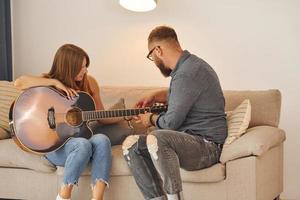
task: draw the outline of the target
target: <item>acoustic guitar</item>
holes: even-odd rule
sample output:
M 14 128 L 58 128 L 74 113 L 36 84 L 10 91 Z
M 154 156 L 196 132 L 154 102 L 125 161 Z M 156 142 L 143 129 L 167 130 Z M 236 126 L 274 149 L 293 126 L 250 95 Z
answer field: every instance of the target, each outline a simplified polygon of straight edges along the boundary
M 88 121 L 110 118 L 130 116 L 134 116 L 148 112 L 155 113 L 159 113 L 167 110 L 167 105 L 141 108 L 108 110 L 95 110 L 95 104 L 93 99 L 87 92 L 78 92 L 79 96 L 72 99 L 68 99 L 65 94 L 51 87 L 45 87 L 40 86 L 27 89 L 16 99 L 10 110 L 10 125 L 12 137 L 17 145 L 24 150 L 37 154 L 44 154 L 58 149 L 64 145 L 71 137 L 80 137 L 89 138 L 94 134 L 88 125 Z

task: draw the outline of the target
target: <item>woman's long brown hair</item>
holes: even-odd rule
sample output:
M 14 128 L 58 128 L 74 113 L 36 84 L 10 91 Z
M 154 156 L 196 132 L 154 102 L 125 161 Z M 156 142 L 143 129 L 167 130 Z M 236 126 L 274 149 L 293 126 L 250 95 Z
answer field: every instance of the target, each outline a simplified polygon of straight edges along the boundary
M 87 74 L 86 73 L 81 81 L 75 81 L 75 78 L 78 74 L 82 68 L 82 65 L 85 57 L 86 61 L 86 67 L 88 67 L 90 63 L 89 57 L 85 51 L 79 47 L 72 44 L 65 44 L 58 49 L 55 55 L 53 62 L 52 67 L 49 73 L 44 75 L 45 77 L 50 78 L 56 79 L 60 81 L 66 86 L 72 88 L 76 90 L 84 91 L 90 93 L 92 96 L 92 92 L 87 78 Z

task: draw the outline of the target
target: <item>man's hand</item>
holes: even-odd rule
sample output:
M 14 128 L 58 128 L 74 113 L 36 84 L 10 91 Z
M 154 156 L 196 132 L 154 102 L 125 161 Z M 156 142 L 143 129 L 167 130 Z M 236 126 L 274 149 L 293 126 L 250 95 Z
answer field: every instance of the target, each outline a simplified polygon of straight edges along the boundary
M 153 125 L 151 124 L 150 119 L 150 115 L 153 113 L 144 113 L 146 114 L 141 114 L 134 118 L 137 119 L 136 122 L 137 123 L 142 123 L 145 127 L 149 127 Z
M 142 108 L 148 106 L 152 106 L 155 102 L 155 95 L 153 94 L 146 96 L 139 100 L 135 105 L 135 107 L 140 108 Z

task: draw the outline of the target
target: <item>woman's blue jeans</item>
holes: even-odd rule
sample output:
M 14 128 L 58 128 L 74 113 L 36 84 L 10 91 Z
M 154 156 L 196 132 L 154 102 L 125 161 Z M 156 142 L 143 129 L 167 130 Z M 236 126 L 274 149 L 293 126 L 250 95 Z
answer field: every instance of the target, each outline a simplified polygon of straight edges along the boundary
M 91 182 L 93 187 L 98 179 L 106 184 L 108 184 L 110 170 L 111 168 L 112 157 L 111 150 L 111 144 L 109 139 L 106 135 L 100 134 L 94 134 L 90 139 L 80 138 L 70 138 L 64 146 L 57 150 L 53 152 L 47 153 L 46 157 L 50 162 L 57 166 L 64 166 L 64 170 L 63 185 L 70 185 L 77 184 L 80 176 L 82 172 L 90 161 L 91 163 Z

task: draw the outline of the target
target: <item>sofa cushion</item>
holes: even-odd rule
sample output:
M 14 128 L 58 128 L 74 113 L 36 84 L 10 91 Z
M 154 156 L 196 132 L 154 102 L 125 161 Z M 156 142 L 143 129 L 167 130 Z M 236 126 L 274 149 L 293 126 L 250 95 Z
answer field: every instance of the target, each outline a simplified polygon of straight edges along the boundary
M 281 94 L 279 90 L 271 89 L 273 90 L 251 90 L 253 91 L 245 90 L 223 90 L 224 94 L 226 103 L 225 111 L 231 111 L 235 109 L 244 99 L 249 99 L 251 103 L 251 120 L 249 126 L 250 127 L 266 125 L 278 127 L 280 117 L 281 101 Z M 168 89 L 164 87 L 131 87 L 109 86 L 102 86 L 101 89 L 101 95 L 104 105 L 108 105 L 112 102 L 115 102 L 118 98 L 123 97 L 125 98 L 125 102 L 127 107 L 133 106 L 141 97 L 158 90 Z
M 225 164 L 228 161 L 243 157 L 255 155 L 256 157 L 261 155 L 273 147 L 277 146 L 282 143 L 285 139 L 285 132 L 281 129 L 269 126 L 258 126 L 248 129 L 247 132 L 233 143 L 227 146 L 227 148 L 223 148 L 220 159 L 221 163 Z
M 207 168 L 200 170 L 192 171 L 188 171 L 181 169 L 180 170 L 181 176 L 183 181 L 186 182 L 193 182 L 197 183 L 206 182 L 217 182 L 221 181 L 225 179 L 225 165 L 219 163 Z
M 180 171 L 182 178 L 183 182 L 217 182 L 225 179 L 225 166 L 222 164 L 218 163 L 218 164 L 212 166 L 208 168 L 202 170 L 192 171 L 188 171 L 181 169 Z M 112 151 L 113 158 L 112 163 L 111 176 L 128 176 L 132 175 L 123 156 L 121 145 L 115 145 L 117 146 L 113 146 Z M 83 172 L 81 175 L 86 176 L 91 174 L 91 165 L 89 164 Z M 57 167 L 57 172 L 59 175 L 63 175 L 64 169 L 63 167 Z
M 10 133 L 6 130 L 0 127 L 0 141 L 2 139 L 6 139 L 10 137 Z
M 47 159 L 44 158 L 44 156 L 35 155 L 30 153 L 28 153 L 22 150 L 14 143 L 13 139 L 6 139 L 0 141 L 0 166 L 3 167 L 23 168 L 32 169 L 37 171 L 46 172 L 52 172 L 56 170 L 56 167 L 50 163 Z
M 4 81 L 0 81 L 0 128 L 2 128 L 6 130 L 6 131 L 10 131 L 9 124 L 9 112 L 11 105 L 17 97 L 21 94 L 21 90 L 17 89 L 14 85 L 13 82 Z
M 251 105 L 249 99 L 246 99 L 236 108 L 231 112 L 227 113 L 227 118 L 228 134 L 224 144 L 224 148 L 225 148 L 237 139 L 243 134 L 245 133 L 248 127 L 250 121 L 251 115 Z

